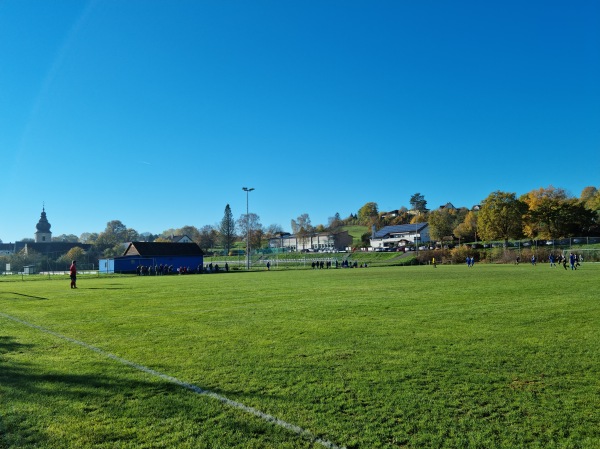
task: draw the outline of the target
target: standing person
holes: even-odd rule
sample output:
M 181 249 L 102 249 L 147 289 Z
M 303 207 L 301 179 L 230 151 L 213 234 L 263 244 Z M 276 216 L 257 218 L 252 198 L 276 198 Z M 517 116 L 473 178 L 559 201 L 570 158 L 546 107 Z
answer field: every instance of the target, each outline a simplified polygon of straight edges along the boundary
M 69 269 L 70 273 L 70 280 L 71 278 L 70 286 L 73 290 L 73 288 L 77 288 L 76 285 L 76 277 L 77 273 L 76 262 L 77 261 L 73 260 L 71 265 Z
M 554 259 L 554 254 L 551 253 L 549 256 L 550 267 L 556 267 Z
M 571 270 L 575 270 L 576 269 L 575 265 L 576 257 L 574 254 L 575 253 L 570 253 L 569 259 L 570 265 Z

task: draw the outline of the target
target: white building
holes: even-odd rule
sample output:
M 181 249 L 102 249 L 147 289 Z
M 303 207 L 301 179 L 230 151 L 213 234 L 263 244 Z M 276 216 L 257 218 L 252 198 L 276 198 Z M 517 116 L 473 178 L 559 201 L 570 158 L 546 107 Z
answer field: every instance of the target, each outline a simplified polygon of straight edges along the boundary
M 170 242 L 177 243 L 194 243 L 194 242 L 189 236 L 185 235 L 178 236 L 172 235 L 168 238 Z
M 431 241 L 427 222 L 422 223 L 408 224 L 402 225 L 386 226 L 378 231 L 373 230 L 372 236 L 370 240 L 370 246 L 375 249 L 380 248 L 393 248 L 406 246 L 410 244 L 418 244 Z
M 289 251 L 301 251 L 305 250 L 316 251 L 339 251 L 344 250 L 352 245 L 352 238 L 346 230 L 334 233 L 328 232 L 317 233 L 303 237 L 287 233 L 282 233 L 277 237 L 269 238 L 269 247 L 274 249 L 276 248 L 285 249 Z

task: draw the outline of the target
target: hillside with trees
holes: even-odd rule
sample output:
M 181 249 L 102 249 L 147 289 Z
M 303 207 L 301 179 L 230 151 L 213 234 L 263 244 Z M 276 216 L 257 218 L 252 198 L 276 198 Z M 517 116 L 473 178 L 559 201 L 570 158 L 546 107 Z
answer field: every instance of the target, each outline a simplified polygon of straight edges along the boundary
M 302 238 L 308 238 L 315 233 L 347 230 L 353 237 L 355 248 L 368 247 L 372 228 L 380 229 L 385 226 L 412 223 L 428 222 L 432 239 L 441 242 L 507 241 L 516 239 L 549 240 L 564 238 L 600 236 L 600 190 L 592 186 L 584 188 L 579 197 L 572 196 L 561 188 L 550 186 L 530 191 L 519 196 L 513 192 L 495 191 L 486 196 L 477 208 L 455 207 L 450 204 L 434 209 L 428 209 L 425 197 L 419 192 L 407 197 L 410 208 L 403 206 L 391 211 L 381 211 L 376 201 L 368 202 L 344 218 L 337 211 L 323 224 L 313 224 L 308 212 L 290 220 L 291 232 Z M 92 249 L 84 254 L 78 253 L 77 258 L 92 266 L 101 258 L 114 257 L 122 254 L 128 241 L 170 241 L 174 236 L 187 235 L 207 253 L 228 254 L 232 248 L 244 249 L 246 240 L 249 234 L 251 247 L 258 250 L 268 247 L 269 238 L 280 236 L 284 229 L 279 224 L 263 225 L 258 214 L 243 214 L 236 220 L 228 203 L 219 224 L 188 225 L 181 228 L 168 229 L 159 234 L 138 231 L 128 227 L 119 220 L 109 221 L 101 233 L 84 232 L 78 237 L 71 235 L 56 236 L 52 240 L 87 243 L 92 245 Z M 50 268 L 60 269 L 76 254 L 65 254 L 50 261 L 47 256 L 32 254 L 12 254 L 0 256 L 0 263 L 11 263 L 17 270 L 19 266 L 35 263 Z

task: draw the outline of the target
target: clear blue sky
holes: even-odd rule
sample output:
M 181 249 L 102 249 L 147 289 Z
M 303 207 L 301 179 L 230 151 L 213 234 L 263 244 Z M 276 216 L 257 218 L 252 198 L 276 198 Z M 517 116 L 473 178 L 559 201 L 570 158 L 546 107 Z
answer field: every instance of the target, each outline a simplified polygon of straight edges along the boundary
M 111 219 L 142 232 L 161 233 L 164 229 L 217 224 L 228 202 L 236 219 L 247 210 L 243 186 L 256 188 L 250 195 L 250 211 L 259 214 L 263 225 L 277 224 L 290 231 L 290 220 L 308 212 L 314 225 L 325 222 L 338 211 L 344 218 L 372 200 L 383 211 L 409 206 L 410 195 L 420 191 L 432 209 L 448 202 L 469 208 L 497 189 L 522 194 L 552 184 L 578 196 L 586 185 L 600 186 L 600 3 L 596 1 L 459 2 L 437 1 L 239 1 L 165 0 L 81 1 L 5 0 L 0 2 L 0 186 L 2 194 L 0 237 L 5 243 L 32 236 L 44 202 L 54 235 L 102 231 Z

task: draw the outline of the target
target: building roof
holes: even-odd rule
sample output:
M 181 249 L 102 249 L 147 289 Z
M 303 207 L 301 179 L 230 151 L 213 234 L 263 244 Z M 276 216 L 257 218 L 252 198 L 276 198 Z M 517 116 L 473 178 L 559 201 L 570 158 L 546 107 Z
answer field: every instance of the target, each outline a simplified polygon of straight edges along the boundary
M 349 234 L 347 230 L 342 230 L 340 231 L 330 232 L 326 231 L 322 232 L 310 233 L 306 234 L 306 237 L 312 237 L 323 236 L 327 237 L 332 236 L 341 236 L 345 234 Z M 297 234 L 292 234 L 285 232 L 281 232 L 283 233 L 278 233 L 274 236 L 276 237 L 272 237 L 268 240 L 277 240 L 282 238 L 287 239 L 291 239 L 299 237 Z
M 29 252 L 34 252 L 47 255 L 65 254 L 75 247 L 79 247 L 86 251 L 90 250 L 92 246 L 91 244 L 87 244 L 76 242 L 41 242 L 22 241 L 14 243 L 15 254 L 25 249 Z
M 146 257 L 155 256 L 202 256 L 203 253 L 199 246 L 195 243 L 184 243 L 162 242 L 131 242 L 128 246 L 123 255 L 124 256 L 142 256 Z
M 174 243 L 184 243 L 193 242 L 193 239 L 186 235 L 172 235 L 168 237 L 168 241 L 169 240 Z
M 45 209 L 44 206 L 41 214 L 40 219 L 37 224 L 36 227 L 38 233 L 50 233 L 50 230 L 51 226 L 47 219 L 46 212 L 45 214 Z
M 456 207 L 450 202 L 449 202 L 444 205 L 442 205 L 438 208 L 441 210 L 442 209 L 456 210 Z
M 374 233 L 374 238 L 383 238 L 389 234 L 398 233 L 403 233 L 420 232 L 428 226 L 428 222 L 420 222 L 422 223 L 386 226 L 379 230 Z

